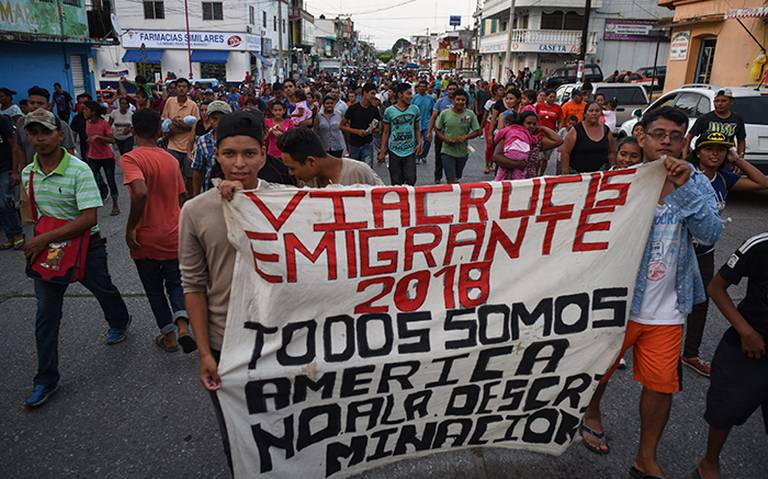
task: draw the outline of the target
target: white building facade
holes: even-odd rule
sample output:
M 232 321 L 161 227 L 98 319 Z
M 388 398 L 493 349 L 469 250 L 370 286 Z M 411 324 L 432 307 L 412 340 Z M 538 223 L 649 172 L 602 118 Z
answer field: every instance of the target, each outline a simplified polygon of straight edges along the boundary
M 231 83 L 241 83 L 249 72 L 254 78 L 272 81 L 285 74 L 285 61 L 288 55 L 288 4 L 277 0 L 245 2 L 241 0 L 201 1 L 188 1 L 188 16 L 184 7 L 184 0 L 115 0 L 111 10 L 116 14 L 121 31 L 120 45 L 97 48 L 95 57 L 96 83 L 102 87 L 113 86 L 121 75 L 132 79 L 139 74 L 150 80 L 165 77 L 169 73 L 194 80 L 212 78 Z M 282 56 L 279 48 L 281 43 L 283 48 Z M 187 17 L 189 22 L 187 36 Z
M 576 61 L 580 49 L 584 16 L 584 0 L 517 0 L 512 25 L 509 25 L 510 0 L 484 0 L 478 34 L 481 76 L 485 79 L 507 80 L 506 74 L 503 70 L 508 38 L 508 29 L 512 27 L 511 53 L 509 67 L 514 73 L 526 67 L 533 70 L 540 66 L 545 77 L 561 66 Z M 652 66 L 657 44 L 659 48 L 659 64 L 664 64 L 668 43 L 663 40 L 657 43 L 658 37 L 653 27 L 657 20 L 668 14 L 663 8 L 658 7 L 655 0 L 592 0 L 587 41 L 586 62 L 599 64 L 606 78 L 615 70 L 636 70 L 643 67 Z

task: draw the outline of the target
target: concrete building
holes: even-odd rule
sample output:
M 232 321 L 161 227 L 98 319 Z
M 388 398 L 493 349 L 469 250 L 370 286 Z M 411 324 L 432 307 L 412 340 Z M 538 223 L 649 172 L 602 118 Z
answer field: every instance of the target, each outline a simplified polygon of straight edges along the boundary
M 315 54 L 315 32 L 314 17 L 306 10 L 304 0 L 290 0 L 290 4 L 289 17 L 290 21 L 291 69 L 291 74 L 295 77 L 301 76 L 307 72 L 309 67 L 316 62 L 317 58 Z
M 479 51 L 481 55 L 481 76 L 486 79 L 506 79 L 503 69 L 507 44 L 508 28 L 512 28 L 510 67 L 515 72 L 527 66 L 532 70 L 540 66 L 545 76 L 561 66 L 576 61 L 580 48 L 584 18 L 584 4 L 582 0 L 517 0 L 512 25 L 509 25 L 510 2 L 506 0 L 486 0 L 482 8 L 479 25 Z M 599 64 L 605 76 L 609 76 L 614 70 L 632 70 L 653 65 L 658 42 L 658 64 L 663 65 L 668 46 L 664 39 L 659 40 L 654 26 L 661 17 L 668 14 L 656 5 L 655 0 L 592 0 L 587 42 L 586 62 Z
M 338 50 L 335 24 L 333 19 L 326 19 L 324 15 L 321 15 L 317 18 L 315 18 L 315 50 L 317 55 L 320 59 L 325 58 L 338 58 L 339 54 Z
M 94 94 L 94 84 L 89 63 L 91 46 L 101 42 L 90 37 L 86 4 L 79 0 L 52 0 L 43 2 L 32 0 L 10 0 L 0 3 L 0 86 L 17 91 L 18 95 L 16 99 L 25 98 L 27 89 L 34 85 L 39 85 L 52 91 L 54 82 L 61 82 L 63 89 L 74 95 L 85 92 Z
M 234 83 L 242 82 L 249 71 L 257 79 L 262 78 L 272 81 L 284 75 L 288 49 L 288 4 L 280 0 L 273 0 L 249 4 L 240 0 L 188 2 L 189 38 L 186 33 L 185 0 L 149 0 L 141 2 L 130 0 L 115 0 L 108 6 L 116 15 L 121 28 L 120 46 L 98 48 L 95 55 L 96 75 L 102 85 L 113 85 L 121 75 L 133 78 L 138 74 L 150 78 L 164 78 L 169 71 L 177 76 L 195 79 L 211 78 Z
M 665 90 L 673 89 L 687 83 L 709 83 L 727 86 L 759 83 L 766 75 L 764 51 L 758 41 L 763 45 L 768 44 L 768 31 L 766 24 L 768 9 L 762 0 L 659 0 L 659 5 L 674 10 L 674 16 L 669 23 L 671 30 L 671 43 L 668 57 Z

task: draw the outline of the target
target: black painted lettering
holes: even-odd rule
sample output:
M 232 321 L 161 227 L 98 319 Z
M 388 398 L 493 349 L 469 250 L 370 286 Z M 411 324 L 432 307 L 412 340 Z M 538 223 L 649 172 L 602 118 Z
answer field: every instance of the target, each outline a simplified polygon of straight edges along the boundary
M 451 350 L 472 347 L 477 344 L 477 323 L 475 319 L 463 320 L 455 319 L 460 316 L 475 313 L 475 308 L 467 308 L 469 309 L 447 310 L 444 328 L 445 332 L 452 331 L 466 331 L 466 337 L 458 340 L 449 340 L 445 342 L 445 348 Z
M 355 349 L 354 318 L 348 315 L 339 315 L 326 318 L 323 329 L 324 356 L 326 361 L 330 363 L 348 361 L 354 355 Z M 335 353 L 333 349 L 335 344 L 342 337 L 345 341 L 344 350 Z M 344 327 L 343 333 L 337 332 L 334 327 L 337 323 Z
M 580 293 L 578 294 L 566 295 L 558 297 L 555 302 L 554 328 L 555 334 L 562 335 L 573 334 L 581 332 L 587 329 L 589 320 L 590 304 L 590 299 L 588 293 Z M 574 305 L 578 310 L 578 318 L 569 324 L 566 320 L 564 313 L 567 309 L 573 310 Z
M 293 418 L 293 414 L 283 418 L 284 435 L 281 437 L 276 436 L 269 432 L 262 429 L 260 423 L 251 426 L 252 434 L 258 450 L 260 461 L 260 472 L 264 473 L 272 471 L 273 467 L 270 449 L 275 448 L 284 450 L 285 454 L 285 459 L 289 459 L 294 456 L 293 436 L 294 438 Z
M 360 357 L 365 358 L 389 355 L 392 351 L 394 342 L 392 322 L 390 315 L 380 313 L 364 314 L 359 317 L 356 323 L 356 327 L 358 350 Z M 378 339 L 383 338 L 384 342 L 382 346 L 377 349 L 371 347 L 369 334 L 372 329 L 368 324 L 374 321 L 381 321 L 382 329 L 382 334 L 378 334 L 372 335 Z
M 569 341 L 565 338 L 533 343 L 526 348 L 515 375 L 529 375 L 533 374 L 533 368 L 536 363 L 542 361 L 547 364 L 541 369 L 540 373 L 554 373 L 563 357 L 569 345 Z M 538 356 L 545 352 L 550 352 L 549 356 Z
M 268 412 L 267 400 L 272 399 L 274 402 L 273 412 L 290 405 L 291 382 L 289 378 L 281 377 L 261 380 L 249 381 L 245 386 L 245 396 L 249 414 L 258 414 Z
M 400 354 L 429 352 L 431 350 L 430 345 L 430 332 L 429 328 L 417 329 L 410 329 L 410 325 L 416 322 L 431 320 L 431 314 L 428 310 L 421 312 L 397 313 L 397 327 L 399 340 L 398 345 L 398 351 Z M 404 339 L 418 338 L 416 342 L 403 342 Z
M 368 387 L 359 388 L 357 387 L 372 383 L 372 377 L 359 377 L 365 374 L 372 374 L 375 368 L 373 365 L 365 365 L 367 366 L 353 367 L 345 369 L 342 374 L 342 382 L 340 390 L 340 397 L 342 398 L 368 394 L 369 390 Z

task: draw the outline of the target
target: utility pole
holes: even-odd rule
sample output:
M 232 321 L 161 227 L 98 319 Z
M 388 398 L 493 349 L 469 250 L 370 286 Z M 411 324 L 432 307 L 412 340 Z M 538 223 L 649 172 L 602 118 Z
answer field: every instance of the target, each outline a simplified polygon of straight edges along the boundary
M 277 0 L 278 8 L 278 37 L 279 59 L 279 67 L 277 72 L 278 81 L 280 76 L 280 70 L 283 70 L 283 80 L 285 77 L 285 68 L 283 46 L 283 25 L 282 10 L 283 0 Z
M 507 40 L 503 71 L 500 77 L 500 81 L 503 85 L 508 81 L 508 73 L 511 65 L 512 35 L 515 12 L 515 0 L 511 0 L 508 23 L 507 26 Z
M 581 82 L 583 75 L 586 56 L 589 30 L 589 22 L 591 11 L 591 0 L 585 0 L 584 24 L 582 29 L 581 42 L 579 57 L 579 61 L 577 69 L 577 80 Z

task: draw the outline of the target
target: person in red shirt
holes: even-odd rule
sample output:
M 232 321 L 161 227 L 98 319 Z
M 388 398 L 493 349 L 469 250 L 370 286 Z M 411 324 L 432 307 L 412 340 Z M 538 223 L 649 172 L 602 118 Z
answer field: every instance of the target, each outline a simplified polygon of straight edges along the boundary
M 548 128 L 556 132 L 559 130 L 559 126 L 563 119 L 563 109 L 556 103 L 557 97 L 555 90 L 550 89 L 545 92 L 545 101 L 537 103 L 535 107 L 539 120 L 540 125 Z M 544 151 L 540 164 L 539 175 L 544 175 L 549 160 L 554 149 Z
M 178 258 L 180 205 L 185 192 L 184 181 L 175 158 L 166 151 L 156 146 L 156 141 L 161 135 L 161 116 L 153 110 L 143 109 L 134 114 L 132 121 L 137 148 L 123 155 L 119 160 L 124 173 L 124 183 L 129 189 L 131 204 L 125 238 L 161 334 L 155 338 L 155 344 L 166 352 L 178 351 L 178 343 L 188 353 L 196 349 L 195 341 L 189 334 L 189 321 L 185 306 Z M 169 295 L 167 300 L 164 291 Z M 179 336 L 177 341 L 177 327 Z

